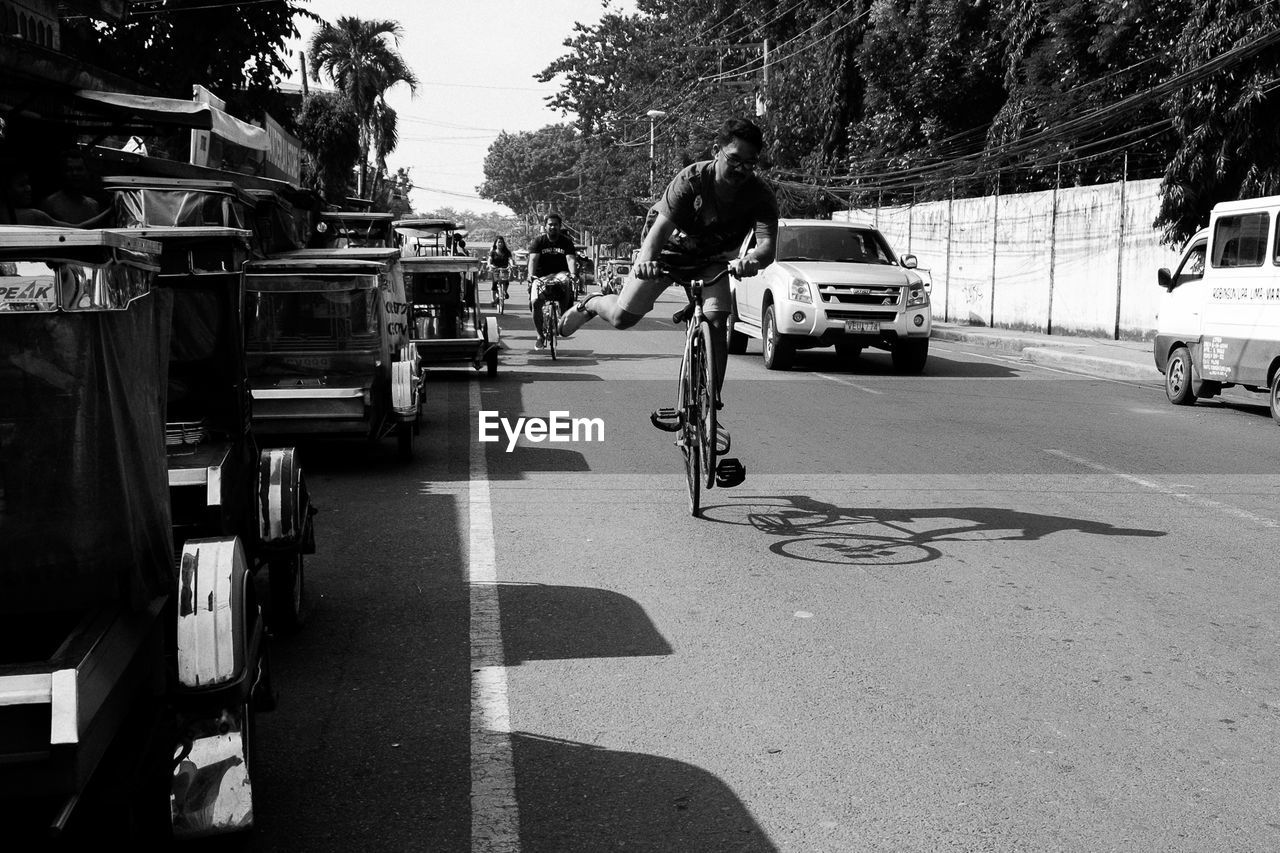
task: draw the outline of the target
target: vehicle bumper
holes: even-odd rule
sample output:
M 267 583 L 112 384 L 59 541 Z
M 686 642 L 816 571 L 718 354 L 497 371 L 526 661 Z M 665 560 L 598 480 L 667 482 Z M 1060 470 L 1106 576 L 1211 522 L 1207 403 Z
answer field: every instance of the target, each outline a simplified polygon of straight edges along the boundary
M 899 313 L 896 309 L 882 311 L 854 310 L 827 304 L 780 303 L 775 313 L 777 328 L 780 334 L 811 339 L 813 346 L 826 346 L 845 341 L 861 341 L 865 345 L 888 343 L 904 338 L 926 339 L 931 335 L 932 317 L 930 305 L 913 307 Z

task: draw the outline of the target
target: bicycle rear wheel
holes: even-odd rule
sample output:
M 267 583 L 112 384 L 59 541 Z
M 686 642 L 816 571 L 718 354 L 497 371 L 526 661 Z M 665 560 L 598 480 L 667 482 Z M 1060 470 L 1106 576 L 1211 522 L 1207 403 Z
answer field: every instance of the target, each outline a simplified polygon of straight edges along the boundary
M 715 483 L 717 422 L 715 397 L 714 357 L 712 347 L 712 331 L 710 325 L 704 321 L 700 325 L 694 341 L 694 367 L 693 371 L 694 387 L 697 399 L 699 459 L 704 488 L 711 489 Z

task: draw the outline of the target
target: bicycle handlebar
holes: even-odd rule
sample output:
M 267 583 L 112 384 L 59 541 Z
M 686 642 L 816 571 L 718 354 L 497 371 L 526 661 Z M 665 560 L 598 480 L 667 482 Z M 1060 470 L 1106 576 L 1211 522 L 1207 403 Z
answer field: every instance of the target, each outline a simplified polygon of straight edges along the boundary
M 669 278 L 686 287 L 699 280 L 685 274 L 689 271 L 675 269 L 664 265 L 659 265 L 660 274 Z M 731 265 L 726 265 L 719 273 L 708 279 L 700 279 L 703 287 L 711 286 L 732 273 Z

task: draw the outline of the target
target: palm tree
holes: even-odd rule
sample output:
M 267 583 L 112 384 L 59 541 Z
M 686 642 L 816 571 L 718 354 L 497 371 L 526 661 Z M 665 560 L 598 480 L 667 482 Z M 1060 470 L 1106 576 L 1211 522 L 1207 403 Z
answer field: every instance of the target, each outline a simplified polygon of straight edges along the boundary
M 396 85 L 403 82 L 416 94 L 417 78 L 397 50 L 402 29 L 398 22 L 386 20 L 365 20 L 345 16 L 338 19 L 336 25 L 325 23 L 313 33 L 308 49 L 312 78 L 318 82 L 322 70 L 348 98 L 356 111 L 360 125 L 360 168 L 357 187 L 358 195 L 365 196 L 371 149 L 377 157 L 377 174 L 385 169 L 385 156 L 395 148 L 397 137 L 395 112 L 386 103 L 384 94 Z

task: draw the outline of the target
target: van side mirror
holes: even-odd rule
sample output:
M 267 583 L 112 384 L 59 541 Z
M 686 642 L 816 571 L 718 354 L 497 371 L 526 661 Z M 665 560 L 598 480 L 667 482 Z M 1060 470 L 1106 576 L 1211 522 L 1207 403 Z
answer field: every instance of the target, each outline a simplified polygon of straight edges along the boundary
M 912 254 L 906 254 L 901 257 L 900 261 L 902 266 L 907 269 L 916 269 L 918 265 L 917 257 Z
M 1171 291 L 1174 287 L 1174 283 L 1171 271 L 1167 268 L 1160 268 L 1157 273 L 1159 285 L 1167 290 Z

